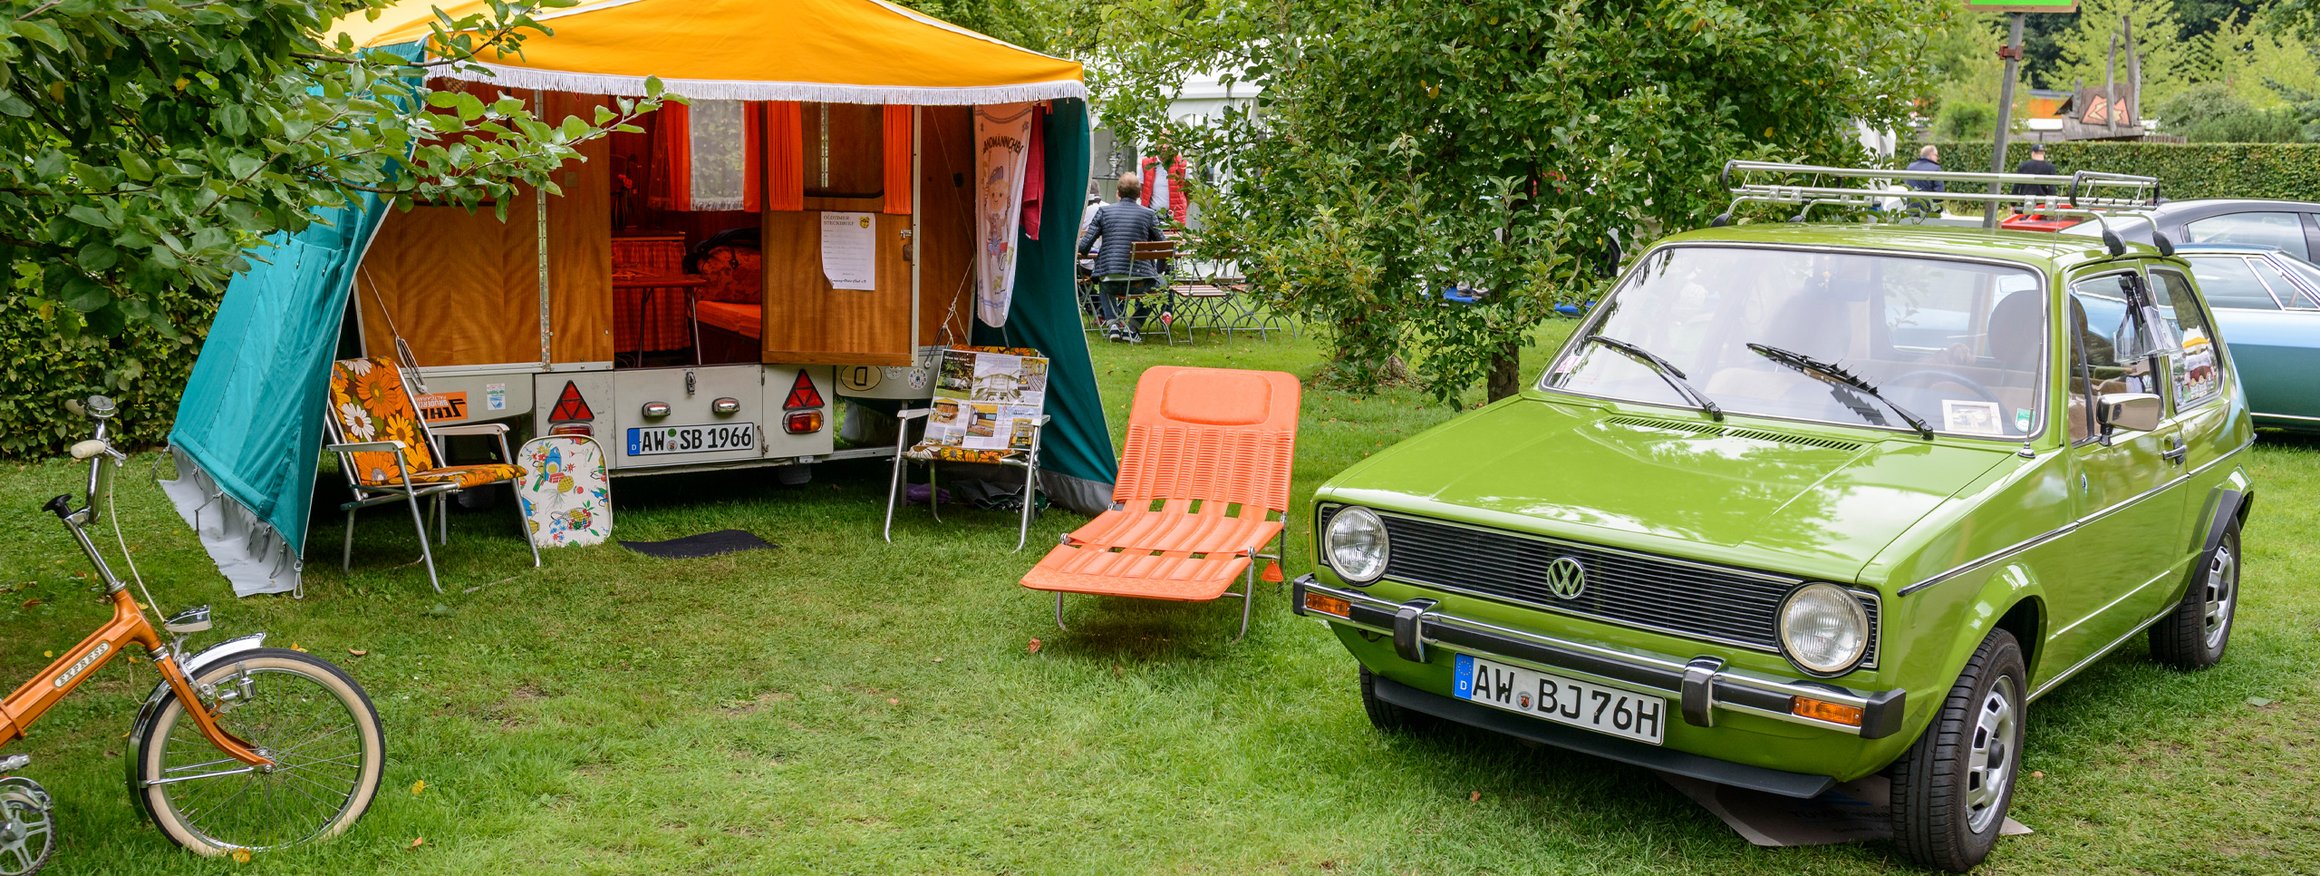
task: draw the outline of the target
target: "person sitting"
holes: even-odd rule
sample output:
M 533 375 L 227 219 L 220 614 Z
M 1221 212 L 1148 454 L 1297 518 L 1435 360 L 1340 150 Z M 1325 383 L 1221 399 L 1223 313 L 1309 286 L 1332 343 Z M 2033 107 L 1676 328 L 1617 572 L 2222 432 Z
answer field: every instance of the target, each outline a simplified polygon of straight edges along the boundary
M 1116 186 L 1118 200 L 1098 210 L 1077 240 L 1077 252 L 1083 257 L 1093 252 L 1096 258 L 1092 273 L 1098 285 L 1099 316 L 1106 321 L 1107 337 L 1116 341 L 1141 342 L 1140 328 L 1153 313 L 1148 297 L 1140 294 L 1157 288 L 1164 266 L 1158 262 L 1137 260 L 1132 257 L 1133 243 L 1164 240 L 1157 212 L 1136 202 L 1141 192 L 1141 180 L 1132 172 L 1119 177 Z M 1119 297 L 1123 292 L 1139 295 L 1133 319 L 1123 322 Z M 1121 276 L 1134 278 L 1124 285 L 1113 280 Z

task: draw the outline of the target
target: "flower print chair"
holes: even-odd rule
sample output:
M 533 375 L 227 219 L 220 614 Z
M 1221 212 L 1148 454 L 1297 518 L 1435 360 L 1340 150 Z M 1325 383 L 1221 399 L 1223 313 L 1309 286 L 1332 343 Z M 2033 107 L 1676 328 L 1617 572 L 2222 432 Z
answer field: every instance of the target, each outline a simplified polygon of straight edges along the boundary
M 504 423 L 462 424 L 431 429 L 417 411 L 411 386 L 396 363 L 375 357 L 335 361 L 330 374 L 325 422 L 331 443 L 324 449 L 336 453 L 354 498 L 342 506 L 347 516 L 342 568 L 350 568 L 355 511 L 376 505 L 405 503 L 411 511 L 432 587 L 441 592 L 420 499 L 432 499 L 438 542 L 447 542 L 448 528 L 443 506 L 445 498 L 460 491 L 516 481 L 524 474 L 508 450 Z M 495 435 L 503 462 L 469 465 L 443 465 L 438 435 Z M 536 568 L 541 562 L 519 511 L 517 522 Z

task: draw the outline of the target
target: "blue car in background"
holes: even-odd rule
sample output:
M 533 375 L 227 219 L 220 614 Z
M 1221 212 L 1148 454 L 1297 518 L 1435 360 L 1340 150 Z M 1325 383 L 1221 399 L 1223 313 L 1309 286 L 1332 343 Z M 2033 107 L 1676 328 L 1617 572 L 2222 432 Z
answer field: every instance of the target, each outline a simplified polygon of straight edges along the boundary
M 2219 333 L 2239 371 L 2257 425 L 2320 433 L 2320 268 L 2274 247 L 2239 244 L 2185 244 L 2177 247 L 2177 254 L 2190 263 L 2196 281 L 2213 311 Z

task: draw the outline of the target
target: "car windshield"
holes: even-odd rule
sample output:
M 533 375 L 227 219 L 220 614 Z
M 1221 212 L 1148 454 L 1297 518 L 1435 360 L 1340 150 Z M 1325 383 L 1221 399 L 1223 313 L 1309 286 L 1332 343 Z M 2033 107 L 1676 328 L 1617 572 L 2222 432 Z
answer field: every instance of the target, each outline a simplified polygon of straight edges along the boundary
M 1698 409 L 1703 407 L 1651 363 L 1619 348 L 1646 350 L 1724 412 L 1910 430 L 1912 415 L 1939 433 L 2020 440 L 2043 428 L 2048 294 L 2031 269 L 1983 263 L 1876 253 L 1685 245 L 1654 250 L 1603 303 L 1586 333 L 1567 345 L 1541 381 L 1543 387 L 1587 395 Z

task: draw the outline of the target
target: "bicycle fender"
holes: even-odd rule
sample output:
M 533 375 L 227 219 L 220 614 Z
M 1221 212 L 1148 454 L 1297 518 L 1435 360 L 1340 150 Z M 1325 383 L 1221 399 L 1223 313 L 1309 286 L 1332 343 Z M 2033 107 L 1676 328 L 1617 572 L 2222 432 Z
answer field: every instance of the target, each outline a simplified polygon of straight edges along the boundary
M 139 781 L 138 756 L 151 725 L 172 690 L 165 679 L 159 681 L 140 710 L 133 724 L 124 759 L 130 790 L 141 806 L 146 805 Z M 263 648 L 266 634 L 261 632 L 226 640 L 189 657 L 183 657 L 180 669 L 189 679 L 198 677 L 203 670 L 246 652 Z

